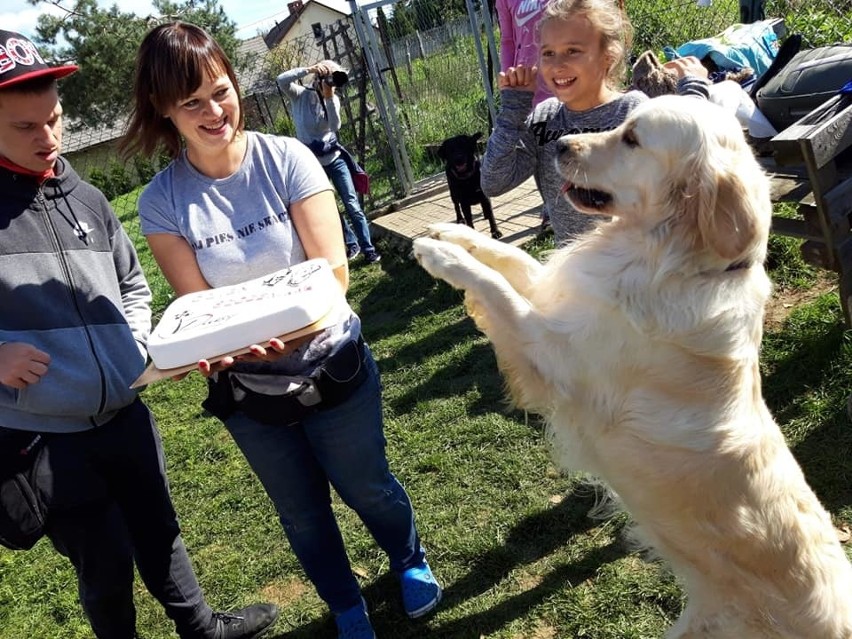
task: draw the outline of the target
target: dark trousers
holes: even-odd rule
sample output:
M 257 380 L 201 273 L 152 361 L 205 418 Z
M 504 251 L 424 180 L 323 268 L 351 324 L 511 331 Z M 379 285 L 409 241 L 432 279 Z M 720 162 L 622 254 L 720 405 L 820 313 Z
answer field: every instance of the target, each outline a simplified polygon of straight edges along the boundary
M 38 485 L 49 505 L 47 534 L 57 550 L 70 559 L 77 573 L 81 604 L 98 639 L 131 639 L 135 632 L 135 610 L 132 593 L 134 560 L 148 591 L 162 604 L 182 639 L 204 639 L 211 635 L 212 613 L 203 596 L 181 539 L 179 527 L 169 493 L 161 441 L 150 412 L 138 399 L 105 425 L 85 432 L 50 435 L 46 447 L 49 461 L 39 475 Z

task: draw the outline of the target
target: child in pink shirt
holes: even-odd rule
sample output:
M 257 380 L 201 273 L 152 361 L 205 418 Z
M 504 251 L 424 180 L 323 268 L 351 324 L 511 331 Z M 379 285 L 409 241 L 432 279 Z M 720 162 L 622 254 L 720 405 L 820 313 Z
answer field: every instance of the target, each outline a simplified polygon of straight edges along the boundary
M 502 72 L 506 73 L 510 67 L 521 65 L 528 67 L 538 66 L 539 53 L 536 38 L 536 25 L 548 0 L 496 0 L 496 8 L 498 13 L 501 35 L 500 62 Z M 538 80 L 533 101 L 533 106 L 552 96 L 542 80 Z

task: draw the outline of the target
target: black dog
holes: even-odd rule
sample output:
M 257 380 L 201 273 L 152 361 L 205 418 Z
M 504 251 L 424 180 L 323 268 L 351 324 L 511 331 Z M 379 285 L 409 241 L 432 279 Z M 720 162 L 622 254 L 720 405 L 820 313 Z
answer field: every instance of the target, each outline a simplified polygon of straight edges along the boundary
M 476 141 L 482 136 L 481 131 L 471 135 L 460 135 L 446 139 L 438 149 L 437 156 L 445 161 L 447 178 L 450 194 L 456 211 L 456 222 L 460 224 L 464 223 L 473 228 L 472 205 L 477 204 L 481 205 L 484 217 L 488 221 L 492 238 L 499 239 L 502 235 L 495 221 L 491 204 L 480 187 L 480 163 L 476 153 Z

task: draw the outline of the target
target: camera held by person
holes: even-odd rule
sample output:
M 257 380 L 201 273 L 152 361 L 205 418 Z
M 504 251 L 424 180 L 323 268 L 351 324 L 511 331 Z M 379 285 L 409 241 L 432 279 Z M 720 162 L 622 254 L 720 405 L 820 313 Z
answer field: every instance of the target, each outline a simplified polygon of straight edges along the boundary
M 339 88 L 345 85 L 348 81 L 348 74 L 342 70 L 335 70 L 329 75 L 322 76 L 321 79 L 325 84 Z
M 331 60 L 324 60 L 317 63 L 308 70 L 315 74 L 315 84 L 324 84 L 331 87 L 339 88 L 345 85 L 348 81 L 348 73 L 338 64 Z

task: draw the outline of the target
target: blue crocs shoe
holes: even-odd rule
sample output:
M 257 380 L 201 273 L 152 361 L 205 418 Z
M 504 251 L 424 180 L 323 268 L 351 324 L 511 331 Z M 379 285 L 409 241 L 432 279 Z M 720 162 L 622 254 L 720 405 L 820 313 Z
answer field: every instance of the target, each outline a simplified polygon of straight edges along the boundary
M 409 618 L 415 619 L 424 616 L 436 608 L 442 597 L 442 590 L 435 578 L 427 562 L 423 561 L 420 565 L 405 570 L 400 576 L 403 604 L 405 611 Z
M 338 639 L 377 639 L 369 619 L 365 603 L 363 598 L 359 604 L 351 608 L 336 616 L 335 619 L 338 630 Z

